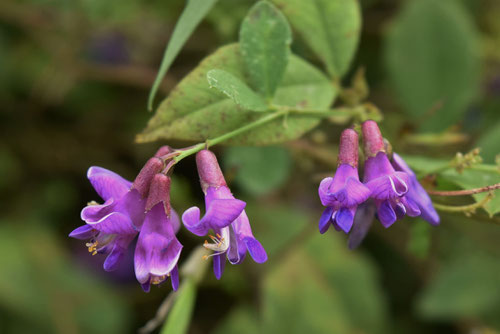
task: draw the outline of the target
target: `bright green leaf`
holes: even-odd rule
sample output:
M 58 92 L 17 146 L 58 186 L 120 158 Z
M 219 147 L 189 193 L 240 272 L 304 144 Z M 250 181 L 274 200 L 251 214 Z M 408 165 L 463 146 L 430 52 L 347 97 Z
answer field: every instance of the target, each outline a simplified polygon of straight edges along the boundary
M 272 0 L 285 14 L 291 23 L 293 28 L 301 34 L 304 41 L 316 54 L 323 62 L 326 66 L 329 74 L 334 78 L 339 78 L 347 71 L 352 60 L 357 47 L 361 28 L 361 15 L 358 0 Z
M 207 74 L 207 79 L 211 87 L 215 88 L 230 98 L 237 104 L 246 109 L 254 111 L 267 111 L 267 105 L 264 100 L 243 82 L 239 79 L 226 71 L 215 69 L 209 71 Z
M 173 306 L 169 314 L 161 331 L 161 334 L 181 334 L 186 333 L 189 327 L 189 324 L 194 306 L 196 297 L 196 285 L 193 279 L 186 278 L 183 282 L 178 292 Z
M 164 139 L 172 139 L 201 141 L 221 135 L 247 124 L 263 115 L 250 111 L 238 110 L 233 101 L 215 90 L 210 88 L 206 80 L 206 73 L 215 68 L 225 70 L 245 82 L 244 67 L 237 44 L 221 48 L 207 58 L 181 81 L 166 100 L 161 104 L 156 113 L 151 119 L 143 133 L 137 136 L 137 142 L 148 142 Z M 303 60 L 295 56 L 291 56 L 283 81 L 276 93 L 273 103 L 295 107 L 318 109 L 324 109 L 330 107 L 336 94 L 327 78 L 315 68 Z M 313 128 L 320 122 L 318 118 L 293 115 L 289 115 L 285 126 L 282 119 L 278 119 L 229 140 L 226 144 L 241 145 L 268 145 L 298 138 L 306 132 Z
M 291 162 L 289 154 L 286 149 L 279 147 L 231 147 L 224 153 L 224 166 L 231 172 L 234 168 L 236 173 L 234 181 L 246 191 L 255 195 L 261 195 L 280 187 L 287 179 L 290 172 Z
M 478 90 L 478 81 L 479 65 L 477 37 L 470 18 L 457 1 L 449 0 L 437 1 L 431 0 L 407 1 L 405 6 L 393 25 L 387 40 L 386 49 L 386 61 L 391 81 L 404 109 L 413 120 L 422 120 L 422 129 L 430 131 L 442 130 L 460 119 Z
M 258 91 L 268 98 L 272 98 L 284 74 L 290 56 L 291 32 L 288 23 L 282 13 L 269 3 L 265 1 L 261 1 L 254 6 L 242 23 L 240 31 L 240 50 L 248 72 L 252 86 Z
M 159 71 L 151 89 L 148 101 L 148 109 L 152 111 L 154 99 L 160 85 L 170 66 L 186 41 L 201 21 L 218 0 L 188 0 L 186 6 L 179 19 L 165 51 Z

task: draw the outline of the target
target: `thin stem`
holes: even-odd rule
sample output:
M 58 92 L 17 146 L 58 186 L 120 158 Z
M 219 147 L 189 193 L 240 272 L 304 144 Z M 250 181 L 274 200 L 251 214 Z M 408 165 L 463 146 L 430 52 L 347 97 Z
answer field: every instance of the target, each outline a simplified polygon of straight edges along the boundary
M 259 126 L 269 122 L 282 116 L 290 112 L 285 110 L 280 110 L 273 113 L 260 118 L 255 121 L 215 138 L 211 139 L 207 139 L 206 142 L 197 144 L 188 149 L 183 151 L 177 156 L 172 159 L 176 163 L 188 156 L 196 153 L 206 148 L 208 148 L 245 132 Z
M 450 206 L 441 204 L 433 203 L 433 206 L 437 209 L 442 211 L 453 212 L 457 212 L 472 213 L 477 209 L 485 206 L 494 196 L 495 195 L 491 192 L 480 201 L 476 203 L 468 205 L 460 206 Z
M 443 196 L 456 196 L 469 195 L 490 191 L 492 191 L 500 188 L 500 183 L 483 187 L 465 190 L 453 191 L 436 191 L 428 190 L 427 192 L 432 195 Z

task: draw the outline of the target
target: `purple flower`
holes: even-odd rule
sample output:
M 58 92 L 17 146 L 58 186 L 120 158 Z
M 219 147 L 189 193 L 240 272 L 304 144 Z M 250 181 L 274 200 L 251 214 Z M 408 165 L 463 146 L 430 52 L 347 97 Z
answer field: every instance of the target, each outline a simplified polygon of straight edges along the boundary
M 319 195 L 322 205 L 327 207 L 324 211 L 319 222 L 319 227 L 320 233 L 325 233 L 331 224 L 337 230 L 342 230 L 347 234 L 352 226 L 357 206 L 365 201 L 370 196 L 370 190 L 359 181 L 357 166 L 358 162 L 358 136 L 355 130 L 347 129 L 342 132 L 340 143 L 339 156 L 339 165 L 334 176 L 323 179 L 319 187 Z
M 104 205 L 92 202 L 81 211 L 81 218 L 86 224 L 72 231 L 68 236 L 83 240 L 91 240 L 86 245 L 92 254 L 108 254 L 103 266 L 106 271 L 111 271 L 116 269 L 124 255 L 127 248 L 137 234 L 142 225 L 145 215 L 145 199 L 149 190 L 149 186 L 154 175 L 163 168 L 163 160 L 153 156 L 143 167 L 133 183 L 124 179 L 116 173 L 100 167 L 90 167 L 86 175 L 96 191 L 104 201 Z M 165 146 L 157 152 L 165 154 Z
M 68 236 L 83 240 L 90 239 L 90 242 L 86 244 L 93 256 L 98 253 L 109 253 L 103 265 L 106 272 L 116 269 L 128 246 L 138 232 L 144 218 L 144 207 L 145 203 L 137 189 L 131 189 L 132 183 L 124 179 L 117 174 L 101 167 L 90 167 L 87 176 L 96 191 L 105 202 L 104 204 L 91 203 L 81 211 L 81 218 L 87 223 L 71 232 Z
M 439 225 L 440 221 L 440 218 L 433 206 L 430 197 L 420 183 L 419 183 L 415 174 L 401 157 L 395 153 L 393 153 L 392 160 L 392 165 L 396 171 L 401 171 L 406 173 L 409 177 L 409 189 L 406 197 L 416 203 L 421 213 L 421 217 L 428 222 L 433 225 Z
M 362 129 L 365 145 L 364 149 L 365 155 L 364 181 L 366 186 L 370 189 L 371 193 L 370 197 L 374 199 L 377 210 L 378 217 L 385 228 L 389 227 L 398 219 L 402 218 L 406 215 L 413 217 L 420 215 L 420 210 L 413 198 L 406 195 L 410 189 L 410 177 L 406 172 L 396 171 L 390 163 L 385 151 L 383 139 L 377 124 L 373 121 L 367 121 L 362 124 Z
M 149 292 L 151 284 L 160 284 L 170 277 L 173 289 L 177 290 L 179 284 L 179 280 L 177 264 L 183 247 L 176 237 L 176 233 L 179 229 L 180 223 L 170 206 L 170 177 L 163 174 L 156 174 L 152 180 L 145 208 L 146 212 L 145 219 L 139 234 L 134 256 L 134 263 L 136 278 L 141 284 L 144 291 Z
M 214 274 L 219 280 L 224 270 L 225 260 L 225 255 L 231 264 L 239 264 L 244 260 L 247 250 L 257 264 L 267 261 L 267 255 L 260 242 L 255 239 L 252 233 L 248 218 L 244 210 L 246 203 L 233 197 L 226 183 L 214 154 L 206 149 L 197 153 L 196 159 L 201 186 L 205 196 L 206 213 L 200 220 L 200 208 L 192 207 L 185 211 L 182 216 L 182 220 L 186 228 L 193 233 L 199 236 L 207 235 L 210 229 L 214 230 L 215 236 L 209 235 L 214 243 L 205 242 L 204 247 L 215 252 L 209 256 L 214 256 L 213 264 Z

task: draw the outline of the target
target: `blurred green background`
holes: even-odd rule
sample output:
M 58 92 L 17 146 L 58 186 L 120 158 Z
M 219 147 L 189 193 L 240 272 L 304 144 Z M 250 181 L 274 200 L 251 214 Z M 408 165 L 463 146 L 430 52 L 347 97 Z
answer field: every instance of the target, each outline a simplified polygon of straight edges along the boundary
M 159 144 L 134 145 L 134 135 L 144 128 L 151 114 L 146 111 L 147 96 L 167 42 L 185 3 L 180 0 L 75 0 L 1 0 L 0 11 L 0 333 L 134 333 L 150 319 L 170 290 L 168 284 L 145 295 L 135 280 L 131 252 L 117 273 L 104 273 L 101 256 L 90 256 L 82 242 L 66 237 L 71 230 L 80 225 L 79 212 L 87 202 L 98 198 L 85 177 L 88 166 L 99 165 L 132 179 Z M 269 261 L 258 266 L 249 258 L 241 266 L 228 266 L 220 282 L 208 274 L 199 287 L 189 333 L 495 333 L 500 331 L 500 229 L 498 217 L 489 218 L 483 210 L 470 217 L 443 214 L 441 227 L 434 228 L 417 219 L 404 219 L 385 231 L 377 221 L 359 250 L 348 251 L 345 236 L 331 231 L 322 236 L 317 233 L 317 221 L 322 211 L 316 190 L 320 180 L 335 169 L 338 135 L 343 128 L 326 123 L 303 138 L 280 147 L 216 149 L 234 193 L 246 202 L 254 233 L 268 251 Z M 364 65 L 371 93 L 370 98 L 384 113 L 383 131 L 398 152 L 448 159 L 480 145 L 485 162 L 494 163 L 500 139 L 500 1 L 494 0 L 427 1 L 361 0 L 363 23 L 360 44 L 351 72 Z M 160 93 L 162 97 L 203 58 L 221 45 L 237 40 L 239 25 L 254 0 L 220 0 L 188 41 L 164 80 Z M 172 195 L 174 208 L 179 212 L 202 201 L 193 159 L 189 157 L 176 168 Z M 181 261 L 203 240 L 181 230 L 179 238 L 185 246 Z M 293 51 L 322 67 L 300 38 L 294 34 Z M 449 103 L 435 99 L 438 91 L 450 97 Z

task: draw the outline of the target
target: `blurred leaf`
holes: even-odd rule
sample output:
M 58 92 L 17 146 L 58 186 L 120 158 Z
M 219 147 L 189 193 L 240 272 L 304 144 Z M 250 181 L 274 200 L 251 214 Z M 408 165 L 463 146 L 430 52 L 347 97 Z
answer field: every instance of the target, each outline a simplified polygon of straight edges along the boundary
M 311 0 L 307 1 L 299 0 L 272 0 L 285 13 L 292 25 L 302 36 L 305 42 L 316 54 L 322 61 L 326 65 L 328 73 L 334 78 L 339 78 L 347 71 L 355 53 L 360 35 L 361 25 L 361 15 L 359 5 L 357 0 Z
M 295 248 L 291 250 L 286 259 L 273 269 L 266 278 L 264 284 L 264 304 L 263 309 L 264 333 L 341 333 L 357 332 L 378 333 L 386 333 L 385 324 L 386 319 L 384 303 L 370 265 L 366 260 L 346 250 L 344 244 L 339 242 L 337 236 L 330 234 L 322 235 L 316 234 L 306 242 L 305 247 Z M 286 321 L 277 321 L 277 319 L 286 319 Z
M 214 333 L 215 334 L 232 334 L 236 333 L 241 334 L 253 334 L 261 332 L 259 322 L 255 310 L 248 306 L 240 306 L 232 311 L 224 320 L 222 324 L 218 326 Z
M 461 254 L 460 259 L 450 264 L 443 266 L 435 278 L 422 293 L 417 305 L 417 309 L 423 317 L 431 319 L 455 319 L 458 317 L 463 317 L 467 318 L 476 317 L 484 313 L 488 313 L 492 308 L 500 303 L 500 289 L 498 283 L 500 280 L 500 264 L 499 260 L 485 255 L 482 256 Z
M 390 78 L 396 92 L 400 97 L 404 109 L 413 120 L 425 120 L 421 126 L 423 130 L 432 131 L 442 130 L 459 120 L 474 97 L 478 89 L 479 58 L 476 34 L 470 18 L 457 1 L 451 0 L 436 1 L 430 0 L 408 1 L 394 23 L 387 39 L 385 56 Z
M 407 250 L 411 253 L 416 257 L 421 259 L 425 259 L 429 254 L 430 247 L 431 241 L 431 226 L 420 218 L 416 218 L 415 221 L 412 221 L 410 229 L 410 239 L 408 243 Z
M 196 285 L 193 279 L 184 279 L 178 292 L 172 309 L 169 314 L 161 331 L 162 334 L 182 334 L 187 332 L 195 303 L 196 295 Z
M 233 147 L 226 150 L 224 157 L 224 163 L 227 169 L 236 168 L 235 182 L 246 191 L 254 195 L 261 195 L 280 187 L 288 178 L 290 172 L 291 162 L 289 154 L 287 150 L 281 147 Z
M 207 79 L 209 83 L 210 87 L 212 87 L 223 93 L 237 104 L 245 109 L 256 111 L 267 111 L 267 105 L 264 100 L 243 82 L 228 72 L 221 70 L 215 69 L 209 71 L 207 74 Z
M 490 163 L 494 163 L 496 155 L 500 154 L 500 149 L 498 145 L 500 142 L 500 122 L 495 125 L 488 131 L 483 134 L 480 139 L 476 146 L 481 149 L 481 157 L 483 157 L 486 162 Z
M 458 185 L 464 189 L 468 189 L 477 188 L 498 183 L 500 183 L 500 173 L 466 169 L 462 174 L 460 174 L 454 170 L 447 171 L 441 174 L 443 178 Z M 496 189 L 495 195 L 486 205 L 484 208 L 491 216 L 494 215 L 500 211 L 500 192 Z M 483 193 L 472 195 L 477 202 L 481 201 L 487 194 L 487 192 Z
M 268 255 L 271 259 L 282 251 L 287 251 L 286 246 L 293 245 L 295 240 L 308 228 L 315 228 L 315 226 L 308 226 L 310 218 L 305 212 L 290 205 L 271 205 L 263 203 L 254 203 L 247 204 L 246 211 L 252 225 L 254 234 L 264 247 Z
M 500 173 L 495 171 L 496 167 L 491 165 L 481 164 L 474 167 L 479 169 L 465 169 L 461 174 L 454 170 L 446 170 L 439 174 L 438 183 L 441 181 L 450 182 L 458 186 L 463 189 L 471 189 L 500 183 Z M 405 161 L 416 171 L 420 173 L 431 173 L 435 170 L 446 165 L 449 161 L 418 156 L 410 156 L 404 155 Z M 485 206 L 485 210 L 491 215 L 493 215 L 500 212 L 500 196 L 498 195 L 498 191 L 495 191 L 496 196 Z M 481 201 L 488 193 L 480 193 L 478 194 L 472 195 L 476 201 Z
M 219 49 L 213 54 L 207 57 L 201 64 L 185 77 L 162 103 L 144 131 L 136 137 L 138 142 L 148 142 L 164 139 L 171 139 L 203 141 L 233 130 L 261 117 L 261 114 L 249 111 L 238 110 L 232 100 L 210 88 L 206 81 L 206 73 L 214 68 L 223 69 L 245 82 L 244 68 L 237 43 Z M 281 85 L 276 92 L 274 103 L 294 107 L 324 109 L 330 106 L 336 94 L 327 78 L 316 69 L 300 58 L 292 56 L 286 71 Z M 261 126 L 248 133 L 244 133 L 225 142 L 226 144 L 241 145 L 260 145 L 278 143 L 297 138 L 317 125 L 320 121 L 315 117 L 309 117 L 289 115 L 286 128 L 283 124 L 283 120 L 279 119 Z
M 21 316 L 38 323 L 41 327 L 60 332 L 88 332 L 123 333 L 127 327 L 130 319 L 129 311 L 118 295 L 98 281 L 95 277 L 75 266 L 72 262 L 65 258 L 65 252 L 49 232 L 33 226 L 17 228 L 12 228 L 2 222 L 3 226 L 0 231 L 0 251 L 3 255 L 0 259 L 2 270 L 0 277 L 0 305 Z
M 290 54 L 290 45 L 292 41 L 290 28 L 286 19 L 279 10 L 269 3 L 265 1 L 260 1 L 252 8 L 242 23 L 240 33 L 240 50 L 248 72 L 252 86 L 269 99 L 273 97 L 286 69 Z
M 188 0 L 186 6 L 181 15 L 177 23 L 166 48 L 165 53 L 156 78 L 151 89 L 148 101 L 148 108 L 151 112 L 153 108 L 153 104 L 155 96 L 160 85 L 170 66 L 186 41 L 193 32 L 200 22 L 207 14 L 217 1 L 218 0 Z

